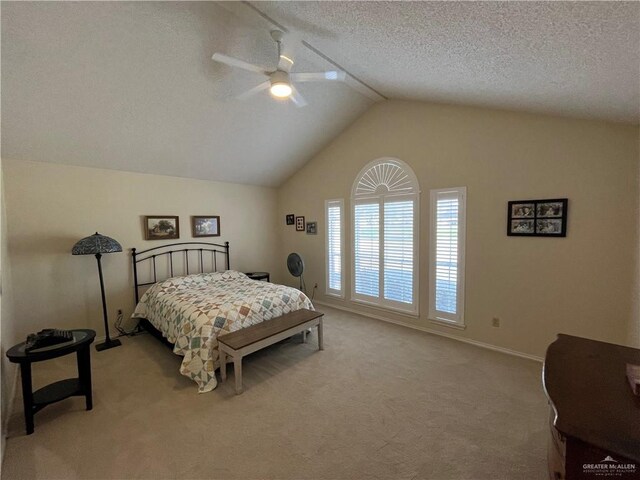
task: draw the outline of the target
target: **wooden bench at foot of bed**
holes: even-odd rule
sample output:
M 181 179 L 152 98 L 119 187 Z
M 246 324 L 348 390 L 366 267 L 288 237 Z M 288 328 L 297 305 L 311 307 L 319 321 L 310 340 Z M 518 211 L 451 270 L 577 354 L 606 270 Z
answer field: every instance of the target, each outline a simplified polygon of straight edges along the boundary
M 306 309 L 301 309 L 261 323 L 218 337 L 220 360 L 220 369 L 222 382 L 226 381 L 226 359 L 227 355 L 233 359 L 234 367 L 236 395 L 242 393 L 242 358 L 247 355 L 299 333 L 303 332 L 303 341 L 306 342 L 306 332 L 309 328 L 317 326 L 318 332 L 318 342 L 319 350 L 323 350 L 323 329 L 322 321 L 323 313 Z

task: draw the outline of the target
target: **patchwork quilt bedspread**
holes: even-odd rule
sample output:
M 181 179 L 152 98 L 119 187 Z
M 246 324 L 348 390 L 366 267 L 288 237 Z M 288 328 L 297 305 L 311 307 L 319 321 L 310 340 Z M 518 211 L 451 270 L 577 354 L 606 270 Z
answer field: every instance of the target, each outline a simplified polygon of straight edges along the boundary
M 250 279 L 242 273 L 230 270 L 225 272 L 205 273 L 167 279 L 154 285 L 144 293 L 133 314 L 133 318 L 145 318 L 157 328 L 170 342 L 175 344 L 174 353 L 183 356 L 180 373 L 194 380 L 198 385 L 200 394 L 212 390 L 217 386 L 215 370 L 219 365 L 219 358 L 217 337 L 302 308 L 314 309 L 308 297 L 300 291 L 290 287 Z

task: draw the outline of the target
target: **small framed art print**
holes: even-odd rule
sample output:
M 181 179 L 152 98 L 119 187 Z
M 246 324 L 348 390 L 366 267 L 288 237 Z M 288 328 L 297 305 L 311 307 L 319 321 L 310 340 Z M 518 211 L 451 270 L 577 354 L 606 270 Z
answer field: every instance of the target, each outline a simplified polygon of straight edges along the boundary
M 209 237 L 220 236 L 220 216 L 192 216 L 192 237 Z
M 508 216 L 507 235 L 512 236 L 531 236 L 562 237 L 566 237 L 568 198 L 556 199 L 533 200 L 511 201 L 508 202 Z
M 286 225 L 294 225 L 295 221 L 295 215 L 293 214 L 287 214 L 286 217 Z
M 145 234 L 145 240 L 154 240 L 179 239 L 179 216 L 144 216 Z
M 303 216 L 297 216 L 296 218 L 295 216 L 296 231 L 305 231 L 305 217 Z
M 306 227 L 306 233 L 309 234 L 316 235 L 317 233 L 317 222 L 313 222 L 309 221 L 311 222 L 307 222 Z

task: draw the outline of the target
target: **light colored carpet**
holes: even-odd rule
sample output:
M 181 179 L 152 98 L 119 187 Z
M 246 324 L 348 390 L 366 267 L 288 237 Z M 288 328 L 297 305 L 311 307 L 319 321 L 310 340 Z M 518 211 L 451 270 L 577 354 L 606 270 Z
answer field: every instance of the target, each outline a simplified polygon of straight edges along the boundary
M 234 395 L 232 366 L 227 367 L 231 378 L 212 392 L 198 395 L 196 385 L 178 373 L 180 358 L 149 335 L 123 339 L 123 347 L 93 354 L 94 410 L 84 411 L 84 398 L 77 397 L 49 406 L 37 414 L 35 434 L 25 436 L 20 397 L 15 401 L 2 473 L 4 479 L 164 479 L 529 479 L 546 479 L 546 440 L 548 409 L 541 386 L 541 364 L 325 307 L 325 352 L 318 351 L 316 334 L 311 335 L 308 344 L 300 344 L 300 335 L 244 359 L 244 394 Z M 34 382 L 37 387 L 75 374 L 75 356 L 34 364 Z

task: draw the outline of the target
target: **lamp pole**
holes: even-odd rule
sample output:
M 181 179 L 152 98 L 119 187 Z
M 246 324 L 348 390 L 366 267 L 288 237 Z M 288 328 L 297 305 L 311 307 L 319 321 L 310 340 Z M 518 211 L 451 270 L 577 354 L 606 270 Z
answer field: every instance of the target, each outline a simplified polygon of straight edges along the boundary
M 102 255 L 98 252 L 95 256 L 97 260 L 99 275 L 101 291 L 102 303 L 103 309 L 104 327 L 105 325 L 106 338 L 105 342 L 96 345 L 96 350 L 100 351 L 111 348 L 121 345 L 120 339 L 111 340 L 109 333 L 108 318 L 106 302 L 104 283 L 102 270 L 101 263 L 101 259 Z

